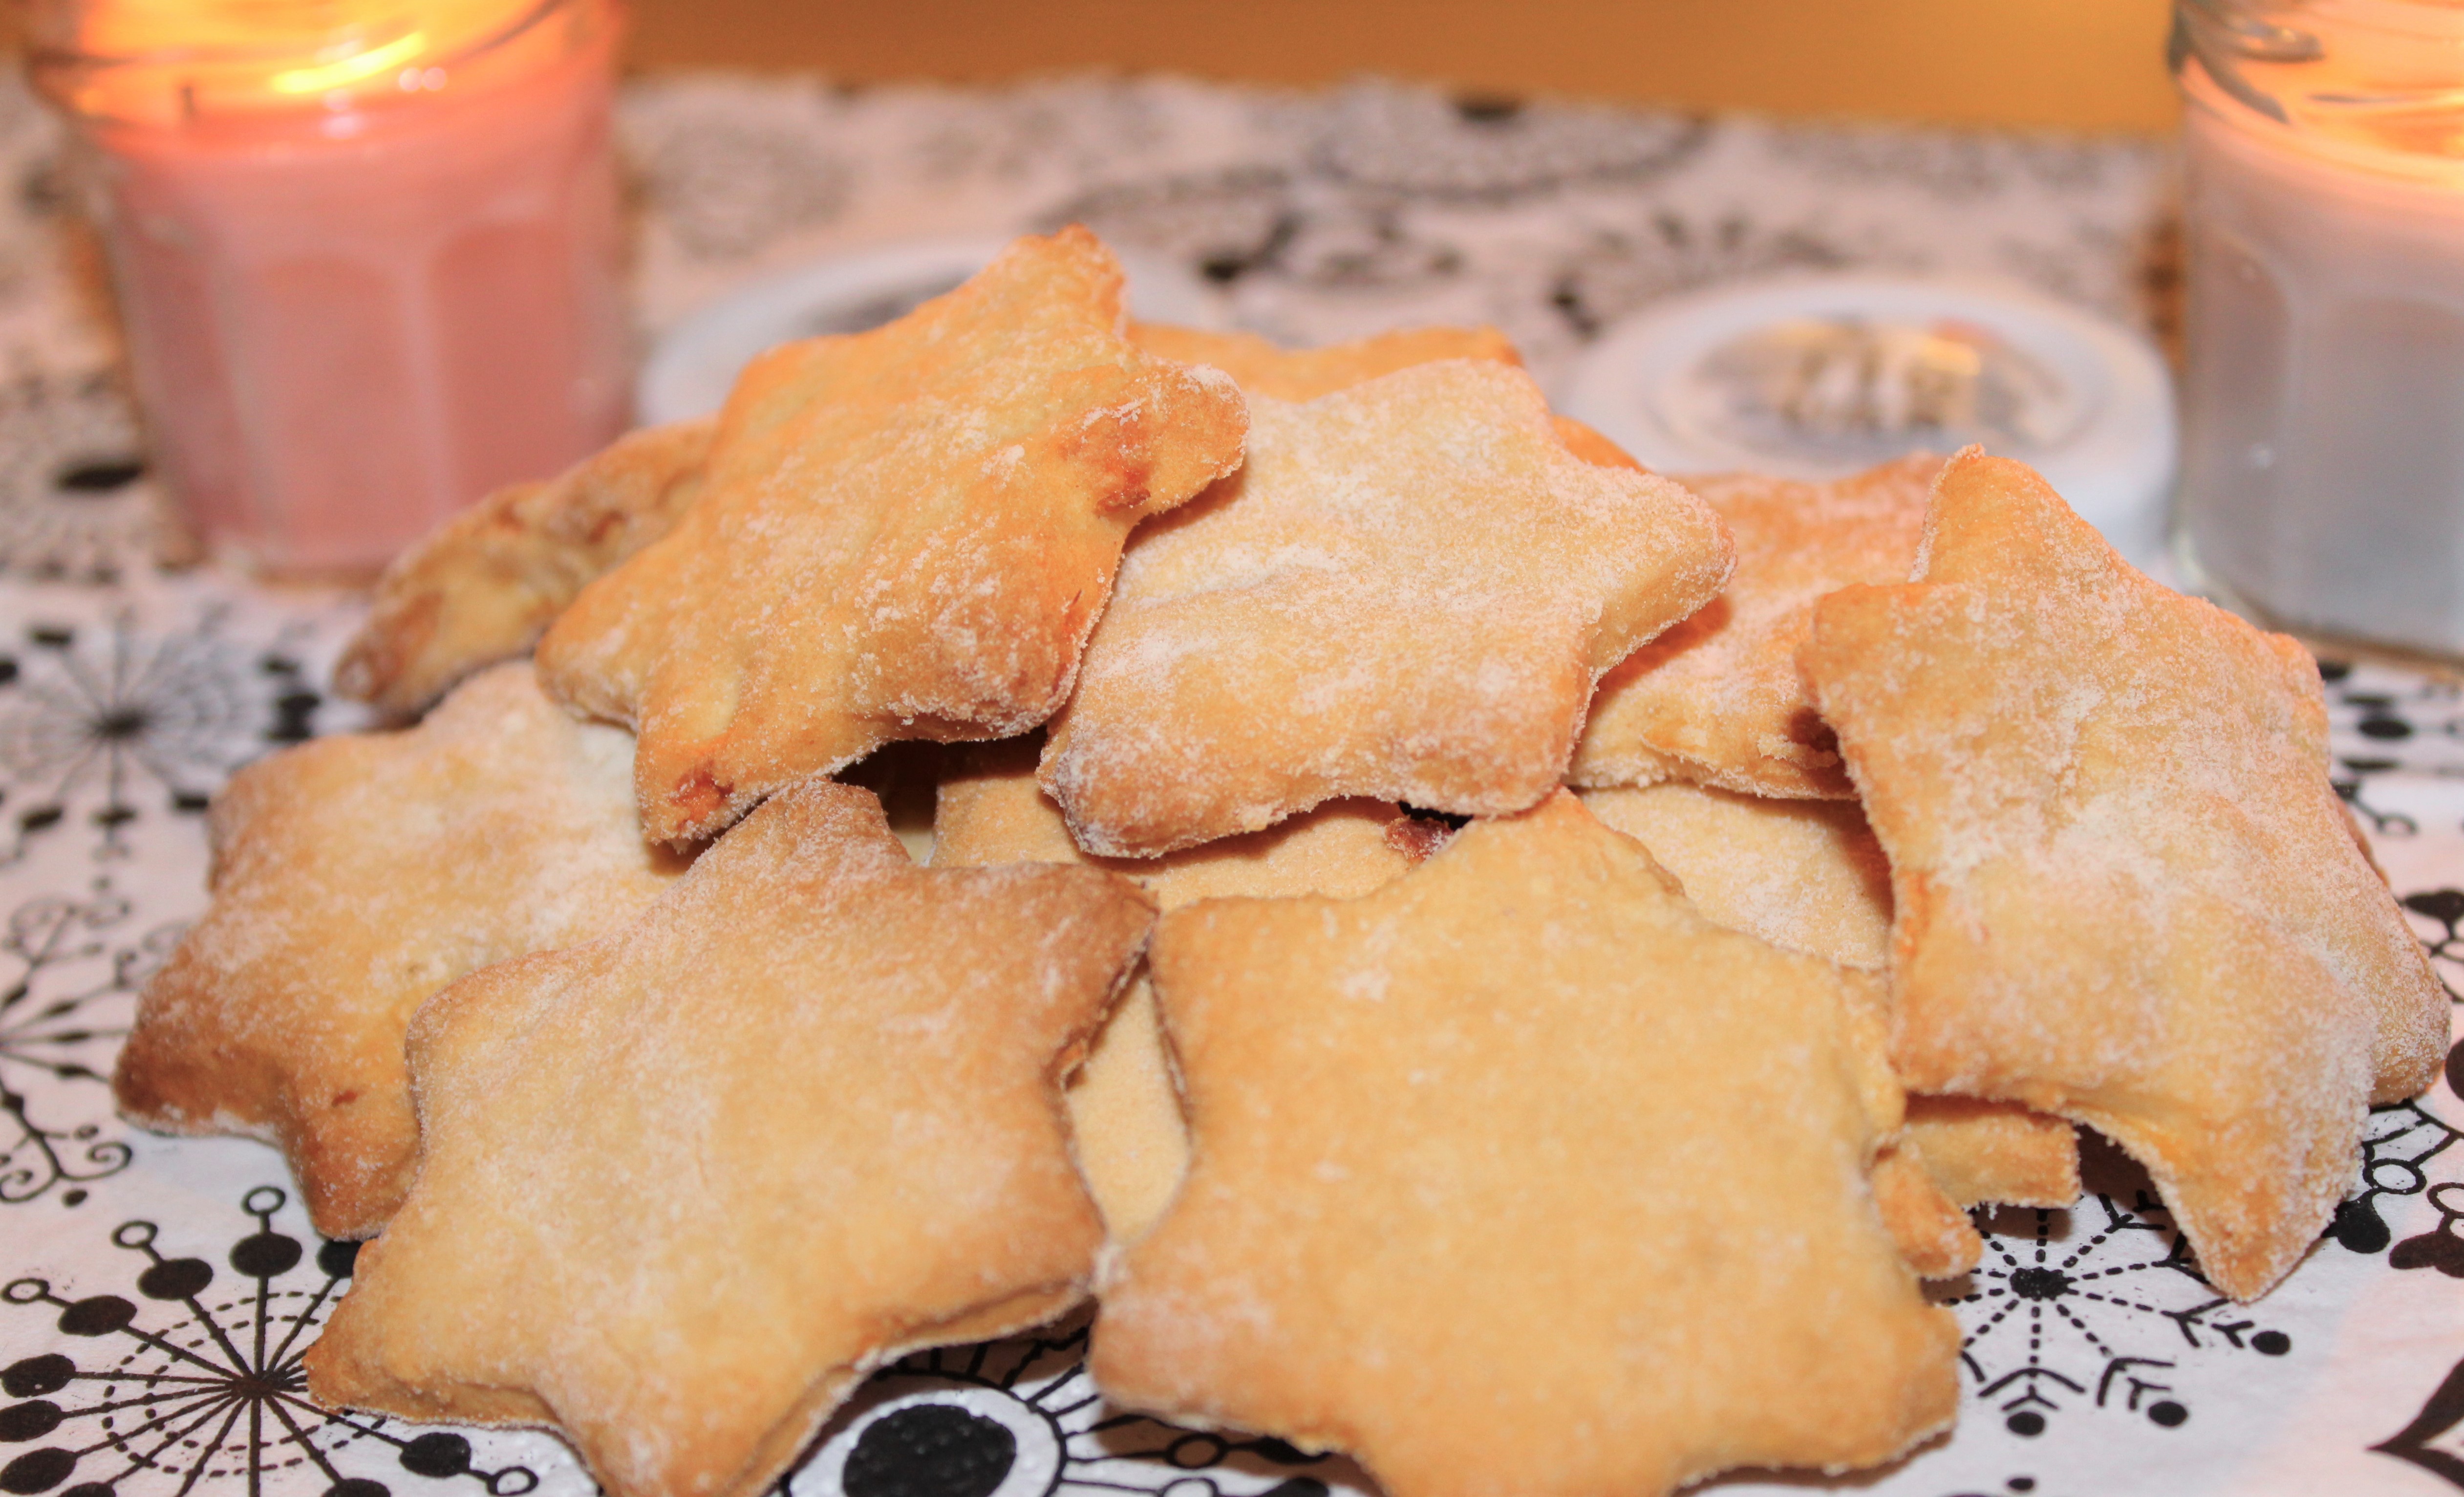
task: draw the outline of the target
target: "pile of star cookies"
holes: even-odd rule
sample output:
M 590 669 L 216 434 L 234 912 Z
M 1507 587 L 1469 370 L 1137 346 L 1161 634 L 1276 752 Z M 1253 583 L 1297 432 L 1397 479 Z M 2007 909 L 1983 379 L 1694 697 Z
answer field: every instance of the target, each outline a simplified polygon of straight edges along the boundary
M 1433 328 L 1299 354 L 1242 337 L 1125 324 L 1111 256 L 1079 230 L 1020 242 L 967 285 L 877 331 L 781 346 L 749 368 L 716 421 L 640 432 L 557 479 L 494 495 L 395 565 L 339 679 L 415 727 L 308 743 L 245 769 L 213 806 L 213 903 L 148 988 L 114 1084 L 128 1115 L 166 1131 L 259 1134 L 286 1152 L 319 1230 L 372 1241 L 306 1365 L 319 1399 L 415 1418 L 553 1427 L 620 1497 L 753 1497 L 780 1476 L 868 1371 L 912 1349 L 1001 1335 L 1097 1299 L 1091 1373 L 1116 1405 L 1355 1455 L 1394 1495 L 1660 1493 L 1732 1466 L 1870 1467 L 1947 1428 L 1957 1405 L 1958 1330 L 1920 1287 L 1975 1265 L 1969 1204 L 2070 1202 L 2082 1122 L 2144 1161 L 2221 1292 L 2262 1294 L 2312 1244 L 2354 1168 L 2365 1108 L 2426 1087 L 2445 1051 L 2446 1002 L 2327 782 L 2323 698 L 2305 652 L 2132 571 L 2028 469 L 1971 450 L 1824 484 L 1655 476 L 1549 407 L 1495 334 Z M 875 787 L 933 793 L 927 861 L 899 840 Z

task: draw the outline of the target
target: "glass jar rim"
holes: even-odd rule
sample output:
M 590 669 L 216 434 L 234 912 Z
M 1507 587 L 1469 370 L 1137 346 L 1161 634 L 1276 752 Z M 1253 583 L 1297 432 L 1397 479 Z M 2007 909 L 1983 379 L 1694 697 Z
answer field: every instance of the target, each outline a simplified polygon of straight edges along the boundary
M 2237 19 L 2297 30 L 2303 21 L 2333 27 L 2349 27 L 2394 34 L 2464 42 L 2464 0 L 2176 0 L 2176 12 L 2196 11 L 2221 23 Z
M 99 14 L 109 18 L 109 0 L 64 0 L 35 7 L 26 57 L 27 72 L 38 93 L 76 117 L 113 122 L 176 122 L 201 116 L 316 108 L 331 112 L 359 112 L 396 97 L 430 92 L 537 49 L 556 50 L 559 26 L 614 11 L 619 0 L 396 0 L 341 16 L 331 26 L 268 27 L 262 38 L 245 35 L 245 30 L 200 28 L 195 41 L 179 36 L 176 27 L 157 28 L 145 46 L 117 45 L 110 27 L 90 24 Z M 252 16 L 267 16 L 264 7 L 251 7 Z

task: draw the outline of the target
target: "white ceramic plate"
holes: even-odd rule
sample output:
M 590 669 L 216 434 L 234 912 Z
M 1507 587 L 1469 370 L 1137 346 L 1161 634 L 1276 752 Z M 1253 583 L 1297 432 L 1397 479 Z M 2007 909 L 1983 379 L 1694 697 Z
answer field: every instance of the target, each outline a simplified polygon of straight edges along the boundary
M 2133 563 L 2160 567 L 2177 445 L 2170 373 L 2146 339 L 2078 309 L 2012 287 L 1908 277 L 1839 274 L 1733 285 L 1660 302 L 1608 330 L 1565 379 L 1560 405 L 1655 470 L 1679 473 L 1751 470 L 1811 479 L 1841 476 L 1914 448 L 1952 451 L 1972 441 L 2033 465 Z

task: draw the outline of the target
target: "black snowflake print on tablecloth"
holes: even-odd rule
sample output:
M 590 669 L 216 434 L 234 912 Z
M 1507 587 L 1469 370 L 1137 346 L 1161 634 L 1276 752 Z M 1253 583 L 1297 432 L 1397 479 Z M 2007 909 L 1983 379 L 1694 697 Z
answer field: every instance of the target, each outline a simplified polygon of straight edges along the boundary
M 1056 172 L 1086 181 L 1118 170 L 1166 143 L 1173 132 L 1170 107 L 1158 100 L 1155 79 L 1056 78 L 986 97 L 965 119 L 945 119 L 922 130 L 893 159 L 892 170 L 912 171 L 923 181 L 949 187 L 992 182 L 1016 183 Z
M 1969 1488 L 1948 1494 L 1947 1497 L 2054 1497 L 2053 1493 L 2044 1490 L 2035 1477 L 2022 1474 L 2007 1478 L 2000 1486 L 1989 1489 Z
M 2291 1336 L 2266 1324 L 2263 1307 L 2237 1306 L 2201 1278 L 2186 1240 L 2138 1168 L 2098 1138 L 2082 1134 L 2082 1171 L 2103 1184 L 2068 1210 L 2008 1208 L 1976 1214 L 1986 1249 L 1978 1269 L 1943 1289 L 1942 1299 L 1959 1309 L 1965 1332 L 1962 1359 L 1975 1397 L 2013 1434 L 2031 1439 L 2044 1434 L 2059 1419 L 2091 1409 L 2164 1430 L 2181 1427 L 2192 1418 L 2191 1403 L 2170 1376 L 2187 1356 L 2245 1356 L 2271 1360 L 2292 1350 Z
M 2113 143 L 2069 136 L 1942 131 L 1829 122 L 1816 126 L 1784 126 L 1773 129 L 1769 145 L 1774 158 L 1810 169 L 1826 180 L 1854 183 L 1861 187 L 1906 187 L 1944 203 L 1963 205 L 2026 188 L 2061 194 L 2091 193 L 2102 188 L 2119 163 Z
M 880 1372 L 833 1421 L 801 1467 L 781 1484 L 789 1497 L 913 1497 L 917 1494 L 966 1493 L 973 1497 L 1045 1497 L 1049 1494 L 1169 1491 L 1175 1497 L 1325 1497 L 1333 1484 L 1363 1486 L 1357 1469 L 1335 1458 L 1308 1456 L 1281 1441 L 1186 1430 L 1110 1407 L 1095 1389 L 1084 1366 L 1091 1317 L 1083 1312 L 1039 1334 L 911 1354 Z
M 103 879 L 84 897 L 42 896 L 16 907 L 0 935 L 0 957 L 14 966 L 0 996 L 0 1206 L 19 1205 L 49 1198 L 72 1207 L 84 1202 L 87 1183 L 118 1173 L 131 1162 L 131 1149 L 112 1126 L 107 1076 L 113 1055 L 128 1028 L 135 994 L 166 956 L 180 930 L 175 924 L 135 930 L 133 906 Z
M 51 1318 L 54 1344 L 0 1369 L 0 1441 L 15 1452 L 0 1469 L 0 1492 L 16 1497 L 135 1497 L 224 1490 L 258 1494 L 276 1473 L 311 1468 L 327 1497 L 389 1497 L 388 1480 L 407 1476 L 499 1497 L 517 1497 L 539 1485 L 534 1471 L 519 1465 L 483 1468 L 468 1437 L 448 1431 L 402 1432 L 386 1419 L 328 1411 L 308 1400 L 299 1358 L 352 1273 L 357 1244 L 309 1242 L 276 1229 L 273 1220 L 288 1201 L 284 1190 L 267 1185 L 249 1192 L 241 1205 L 254 1222 L 220 1252 L 219 1259 L 165 1252 L 163 1229 L 147 1220 L 123 1222 L 109 1241 L 126 1255 L 127 1276 L 108 1284 L 20 1277 L 0 1289 L 0 1313 Z
M 1043 229 L 1082 222 L 1106 240 L 1178 259 L 1204 279 L 1222 286 L 1258 275 L 1323 290 L 1387 293 L 1447 281 L 1463 271 L 1464 254 L 1449 242 L 1415 232 L 1403 205 L 1383 194 L 1359 192 L 1319 177 L 1270 166 L 1240 167 L 1104 188 L 1070 199 L 1042 217 Z
M 2464 1002 L 2464 994 L 2459 994 L 2450 973 L 2464 971 L 2464 890 L 2442 888 L 2406 894 L 2399 902 L 2402 908 L 2416 918 L 2416 927 L 2424 930 L 2422 940 L 2451 1002 Z M 2451 1069 L 2451 1087 L 2459 1080 Z M 2457 1087 L 2459 1095 L 2464 1095 L 2464 1087 Z
M 25 373 L 0 384 L 0 577 L 104 586 L 152 566 L 158 555 L 179 550 L 147 471 L 130 402 L 109 374 L 96 372 L 75 377 Z
M 2432 1180 L 2433 1159 L 2449 1166 L 2464 1166 L 2464 1152 L 2449 1153 L 2464 1134 L 2413 1101 L 2373 1109 L 2364 1135 L 2360 1189 L 2340 1204 L 2327 1229 L 2325 1239 L 2351 1252 L 2368 1255 L 2390 1251 L 2390 1266 L 2400 1268 L 2434 1267 L 2452 1276 L 2464 1278 L 2464 1244 L 2453 1238 L 2453 1229 L 2464 1208 L 2464 1185 Z M 2387 1218 L 2391 1202 L 2424 1198 L 2442 1218 L 2430 1231 L 2396 1242 Z
M 1344 91 L 1330 110 L 1309 157 L 1316 169 L 1338 181 L 1398 196 L 1498 203 L 1570 185 L 1602 182 L 1637 183 L 1670 172 L 1696 156 L 1711 133 L 1707 121 L 1683 115 L 1560 104 L 1530 106 L 1498 96 L 1456 96 L 1387 83 L 1366 83 Z
M 287 637 L 257 646 L 228 635 L 219 616 L 210 612 L 185 629 L 142 629 L 125 614 L 98 625 L 30 624 L 14 641 L 0 641 L 0 865 L 17 859 L 33 840 L 75 827 L 92 833 L 97 859 L 126 857 L 131 826 L 148 814 L 198 815 L 232 770 L 270 748 L 309 738 L 323 699 Z
M 2459 1363 L 2441 1382 L 2412 1420 L 2392 1437 L 2368 1448 L 2403 1460 L 2443 1478 L 2455 1486 L 2464 1487 L 2464 1453 L 2459 1453 L 2459 1442 L 2448 1438 L 2449 1448 L 2441 1448 L 2438 1442 L 2454 1434 L 2464 1422 L 2464 1363 Z
M 2416 933 L 2421 936 L 2433 970 L 2452 1003 L 2464 1002 L 2464 993 L 2457 989 L 2457 975 L 2464 972 L 2464 890 L 2446 887 L 2405 894 L 2398 903 L 2412 917 Z M 2444 1068 L 2444 1085 L 2459 1098 L 2464 1098 L 2464 1040 L 2451 1046 Z
M 1662 206 L 1632 229 L 1596 232 L 1567 257 L 1551 278 L 1549 295 L 1554 311 L 1575 334 L 1587 338 L 1651 301 L 1723 281 L 1799 271 L 1837 270 L 1865 263 L 1871 256 L 1809 226 L 1765 223 L 1741 210 L 1704 216 Z
M 1211 282 L 1224 285 L 1272 266 L 1303 225 L 1292 173 L 1280 166 L 1255 165 L 1100 187 L 1068 200 L 1043 216 L 1046 230 L 1080 222 L 1108 241 L 1131 245 L 1182 261 Z
M 2387 805 L 2377 798 L 2372 782 L 2378 777 L 2400 773 L 2423 775 L 2435 779 L 2464 778 L 2464 708 L 2456 685 L 2322 657 L 2318 664 L 2325 690 L 2330 728 L 2332 787 L 2373 836 L 2410 838 L 2423 830 L 2412 814 Z
M 823 135 L 791 124 L 766 125 L 731 113 L 670 121 L 633 152 L 633 161 L 653 212 L 688 255 L 704 260 L 729 260 L 750 255 L 781 236 L 832 223 L 846 209 L 853 173 Z

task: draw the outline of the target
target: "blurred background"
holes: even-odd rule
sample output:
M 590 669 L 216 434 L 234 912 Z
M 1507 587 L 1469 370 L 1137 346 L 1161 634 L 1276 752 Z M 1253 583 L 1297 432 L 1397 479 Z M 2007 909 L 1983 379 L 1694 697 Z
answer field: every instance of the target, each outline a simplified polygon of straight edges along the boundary
M 1074 69 L 1160 70 L 1253 82 L 1314 85 L 1366 71 L 1437 81 L 1465 92 L 1556 96 L 1776 114 L 2150 132 L 2170 130 L 2178 113 L 2163 62 L 2165 0 L 633 0 L 632 66 L 815 70 L 847 83 L 921 80 L 977 82 Z

